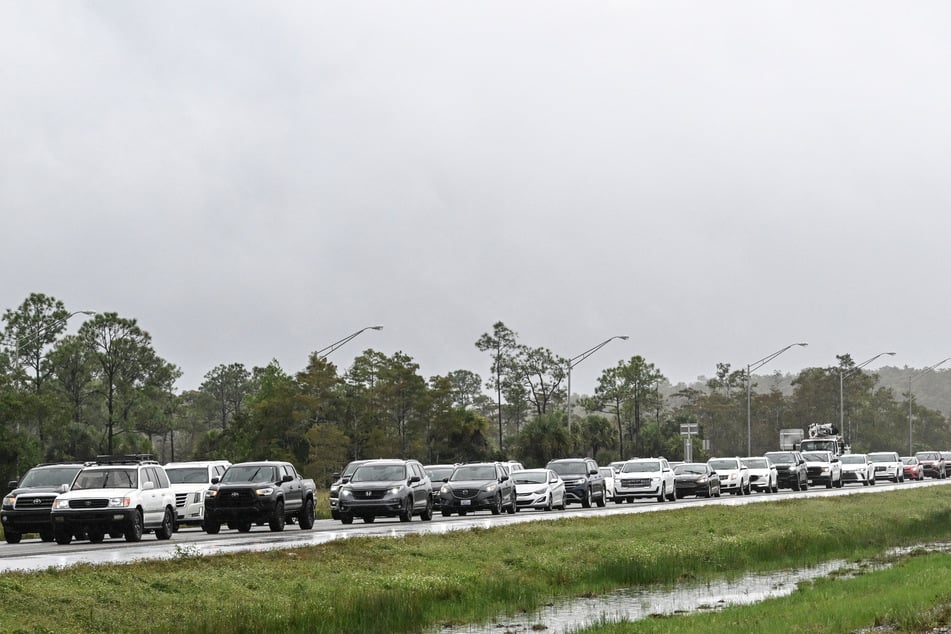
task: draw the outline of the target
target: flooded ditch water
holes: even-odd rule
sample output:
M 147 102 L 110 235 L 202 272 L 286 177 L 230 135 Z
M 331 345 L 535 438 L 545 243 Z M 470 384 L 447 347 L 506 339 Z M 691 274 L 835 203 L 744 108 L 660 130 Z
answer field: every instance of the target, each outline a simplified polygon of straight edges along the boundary
M 890 551 L 880 560 L 861 562 L 831 561 L 807 568 L 746 575 L 735 579 L 692 584 L 682 583 L 671 586 L 653 586 L 624 589 L 591 597 L 585 597 L 551 604 L 534 613 L 500 617 L 484 623 L 433 628 L 432 634 L 513 634 L 529 632 L 544 632 L 548 634 L 565 634 L 598 624 L 640 620 L 654 615 L 673 615 L 714 611 L 730 606 L 752 604 L 766 599 L 788 595 L 795 591 L 799 583 L 832 575 L 846 577 L 873 570 L 879 570 L 891 565 L 889 561 L 917 550 L 933 552 L 951 552 L 951 543 L 922 545 Z

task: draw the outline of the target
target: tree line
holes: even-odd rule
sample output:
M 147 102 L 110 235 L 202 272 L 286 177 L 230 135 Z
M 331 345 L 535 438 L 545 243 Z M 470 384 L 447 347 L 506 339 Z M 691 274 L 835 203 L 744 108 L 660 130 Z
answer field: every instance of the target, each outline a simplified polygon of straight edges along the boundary
M 699 386 L 672 386 L 657 366 L 638 355 L 603 370 L 592 395 L 567 397 L 569 360 L 524 342 L 500 320 L 472 343 L 486 355 L 487 377 L 465 368 L 424 379 L 413 359 L 403 352 L 387 355 L 367 348 L 344 369 L 314 352 L 303 370 L 291 374 L 277 364 L 248 368 L 239 362 L 223 363 L 209 370 L 199 388 L 178 394 L 174 386 L 182 371 L 156 353 L 149 335 L 134 319 L 108 312 L 85 314 L 75 335 L 64 334 L 75 313 L 54 297 L 33 293 L 17 308 L 4 312 L 0 366 L 0 467 L 9 481 L 40 461 L 87 460 L 103 453 L 154 453 L 160 461 L 224 458 L 234 462 L 262 458 L 292 460 L 306 474 L 324 484 L 350 459 L 374 457 L 414 457 L 428 464 L 511 458 L 538 467 L 551 458 L 585 454 L 603 462 L 639 456 L 683 457 L 682 424 L 697 423 L 701 434 L 694 442 L 694 460 L 713 455 L 745 455 L 748 443 L 755 455 L 778 448 L 779 429 L 840 420 L 840 374 L 849 378 L 842 382 L 844 431 L 855 452 L 885 448 L 907 453 L 910 430 L 915 448 L 951 448 L 951 427 L 943 413 L 919 404 L 910 394 L 880 385 L 874 373 L 858 372 L 849 354 L 840 355 L 835 366 L 802 369 L 786 394 L 773 379 L 753 375 L 748 392 L 746 372 L 717 363 L 715 376 Z

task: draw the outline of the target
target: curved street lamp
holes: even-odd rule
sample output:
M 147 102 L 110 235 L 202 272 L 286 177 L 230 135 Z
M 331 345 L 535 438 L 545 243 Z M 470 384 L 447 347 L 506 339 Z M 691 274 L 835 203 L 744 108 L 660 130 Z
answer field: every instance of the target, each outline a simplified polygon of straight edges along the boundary
M 326 357 L 359 335 L 367 330 L 382 330 L 384 326 L 380 325 L 365 327 L 313 353 L 318 359 L 326 359 Z
M 614 336 L 600 343 L 595 346 L 568 360 L 567 369 L 567 424 L 569 435 L 569 442 L 571 435 L 571 369 L 615 339 L 628 340 L 629 336 L 624 336 Z
M 909 400 L 908 411 L 909 441 L 909 455 L 914 455 L 913 448 L 912 419 L 912 381 L 922 375 L 939 367 L 951 359 L 951 357 L 948 357 L 933 365 L 932 365 L 909 377 L 908 386 L 908 402 Z
M 839 416 L 840 422 L 839 429 L 841 434 L 844 430 L 844 393 L 843 386 L 844 378 L 850 376 L 875 360 L 882 356 L 894 356 L 896 352 L 884 352 L 878 354 L 867 360 L 853 367 L 847 372 L 843 372 L 841 365 L 839 369 L 839 386 L 840 390 L 839 409 Z M 851 419 L 850 421 L 850 428 L 848 440 L 849 445 L 853 444 L 853 438 L 851 428 Z
M 748 443 L 747 456 L 752 455 L 751 442 L 751 372 L 758 369 L 790 349 L 797 346 L 806 347 L 809 343 L 802 342 L 789 345 L 765 357 L 747 365 L 747 411 Z

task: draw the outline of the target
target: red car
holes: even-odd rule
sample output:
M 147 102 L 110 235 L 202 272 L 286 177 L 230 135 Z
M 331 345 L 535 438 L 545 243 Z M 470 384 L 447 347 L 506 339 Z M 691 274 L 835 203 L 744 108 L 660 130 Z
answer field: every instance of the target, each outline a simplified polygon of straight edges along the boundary
M 904 478 L 919 481 L 924 479 L 924 471 L 923 466 L 915 456 L 910 456 L 908 457 L 902 457 L 901 460 L 903 464 Z

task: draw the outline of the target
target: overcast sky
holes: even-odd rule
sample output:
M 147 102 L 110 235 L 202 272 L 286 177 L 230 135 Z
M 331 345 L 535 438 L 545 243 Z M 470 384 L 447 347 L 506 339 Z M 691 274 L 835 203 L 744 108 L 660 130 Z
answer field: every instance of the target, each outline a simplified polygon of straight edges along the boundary
M 309 354 L 365 326 L 380 324 L 331 356 L 344 369 L 366 348 L 412 356 L 425 377 L 465 368 L 488 376 L 491 359 L 473 343 L 501 320 L 526 344 L 573 357 L 614 335 L 623 335 L 573 370 L 573 391 L 591 394 L 601 371 L 640 353 L 674 383 L 713 375 L 718 361 L 744 367 L 794 342 L 809 342 L 774 359 L 761 373 L 836 365 L 835 354 L 850 353 L 856 362 L 893 350 L 888 365 L 925 367 L 951 355 L 948 241 L 951 227 L 951 2 L 804 1 L 422 2 L 37 2 L 0 0 L 0 311 L 17 307 L 34 291 L 63 300 L 69 310 L 113 311 L 138 321 L 162 357 L 184 370 L 179 388 L 194 389 L 218 363 L 264 366 L 274 358 L 291 374 L 304 368 Z

